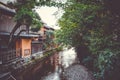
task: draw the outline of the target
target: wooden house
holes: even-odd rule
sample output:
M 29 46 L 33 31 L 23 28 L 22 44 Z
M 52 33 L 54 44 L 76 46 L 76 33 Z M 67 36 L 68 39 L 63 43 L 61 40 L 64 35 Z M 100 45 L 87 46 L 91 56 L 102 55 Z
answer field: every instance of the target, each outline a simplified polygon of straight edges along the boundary
M 1 4 L 0 5 L 0 61 L 1 65 L 3 63 L 7 63 L 11 61 L 15 61 L 15 60 L 20 58 L 22 57 L 24 57 L 22 58 L 27 57 L 31 55 L 32 48 L 31 47 L 32 40 L 35 38 L 38 38 L 39 36 L 40 35 L 31 34 L 27 34 L 25 30 L 26 30 L 26 25 L 21 25 L 15 32 L 13 36 L 15 38 L 12 40 L 12 44 L 9 48 L 8 45 L 10 37 L 10 34 L 16 24 L 17 24 L 14 18 L 14 17 L 16 13 L 14 9 L 10 9 L 10 8 Z
M 25 58 L 31 56 L 31 54 L 37 53 L 43 50 L 45 50 L 45 45 L 43 44 L 50 44 L 50 48 L 51 46 L 54 47 L 52 42 L 51 44 L 50 42 L 54 39 L 54 35 L 50 36 L 50 41 L 48 41 L 47 34 L 47 32 L 53 32 L 54 30 L 54 29 L 46 25 L 43 25 L 40 30 L 40 33 L 35 34 L 31 33 L 27 33 L 26 28 L 27 30 L 26 25 L 20 25 L 20 27 L 14 32 L 13 37 L 11 44 L 13 45 L 9 46 L 7 45 L 9 45 L 9 41 L 11 37 L 10 36 L 12 31 L 17 23 L 18 22 L 16 22 L 14 17 L 16 13 L 15 10 L 8 7 L 2 4 L 0 4 L 0 63 L 6 63 L 11 61 L 15 61 L 17 59 L 21 58 Z
M 43 25 L 38 32 L 39 34 L 39 38 L 33 39 L 32 44 L 31 48 L 32 46 L 32 54 L 38 53 L 39 52 L 45 50 L 45 46 L 46 36 L 46 32 L 50 30 L 52 28 L 46 25 Z
M 40 32 L 41 30 L 41 35 L 43 38 L 44 43 L 46 44 L 48 49 L 50 48 L 54 48 L 54 29 L 51 27 L 47 25 L 44 25 L 42 26 Z
M 46 39 L 46 35 L 48 34 L 45 34 L 49 31 L 54 32 L 54 29 L 51 27 L 47 25 L 43 25 L 40 30 L 41 34 L 41 37 L 42 35 L 43 39 Z

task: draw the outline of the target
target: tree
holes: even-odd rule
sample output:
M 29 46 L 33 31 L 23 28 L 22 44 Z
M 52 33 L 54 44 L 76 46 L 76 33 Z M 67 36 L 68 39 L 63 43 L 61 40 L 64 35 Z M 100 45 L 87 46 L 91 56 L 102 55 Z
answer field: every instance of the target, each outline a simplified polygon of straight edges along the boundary
M 58 42 L 62 43 L 66 45 L 70 45 L 74 47 L 80 59 L 80 61 L 87 65 L 87 63 L 89 63 L 93 62 L 92 69 L 95 73 L 97 80 L 116 80 L 120 79 L 119 76 L 114 77 L 115 75 L 111 77 L 110 78 L 111 74 L 110 73 L 114 74 L 115 72 L 118 73 L 117 70 L 119 70 L 117 66 L 120 66 L 118 62 L 116 65 L 114 61 L 118 61 L 119 63 L 120 58 L 116 57 L 120 55 L 119 49 L 120 43 L 120 32 L 119 34 L 120 27 L 120 23 L 119 21 L 120 15 L 118 11 L 119 8 L 115 5 L 118 5 L 117 0 L 116 2 L 112 0 L 111 1 L 105 0 L 75 0 L 77 1 L 72 0 L 68 0 L 68 6 L 66 6 L 64 10 L 65 12 L 62 17 L 59 21 L 59 26 L 60 24 L 61 28 L 56 35 Z M 92 67 L 88 65 L 88 68 Z M 111 4 L 113 5 L 115 6 L 111 6 Z M 92 60 L 91 62 L 89 61 Z
M 39 16 L 38 18 L 38 16 L 33 9 L 37 6 L 46 6 L 44 5 L 51 6 L 57 6 L 61 4 L 59 3 L 55 3 L 55 1 L 53 0 L 16 0 L 16 2 L 14 3 L 8 2 L 8 6 L 15 9 L 16 11 L 15 19 L 16 21 L 17 22 L 15 26 L 10 34 L 9 45 L 10 47 L 12 40 L 13 42 L 13 36 L 15 32 L 22 24 L 26 25 L 28 33 L 29 33 L 29 29 L 30 25 L 33 25 L 31 24 L 36 25 L 37 23 L 37 26 L 35 27 L 40 28 L 41 23 L 40 20 L 41 20 Z

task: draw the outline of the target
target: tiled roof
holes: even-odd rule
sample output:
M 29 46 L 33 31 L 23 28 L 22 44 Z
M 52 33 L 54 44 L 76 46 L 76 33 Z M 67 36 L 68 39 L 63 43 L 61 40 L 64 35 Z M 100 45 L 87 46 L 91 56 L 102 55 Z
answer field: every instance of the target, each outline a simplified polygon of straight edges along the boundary
M 20 34 L 19 37 L 30 37 L 28 38 L 33 37 L 39 37 L 39 35 L 33 34 Z M 7 32 L 0 32 L 0 36 L 1 35 L 9 36 L 11 34 Z M 17 34 L 14 34 L 14 36 L 17 36 Z
M 3 4 L 5 3 L 0 2 L 0 12 L 4 14 L 14 16 L 16 14 L 15 10 L 8 7 Z
M 44 25 L 45 28 L 52 30 L 53 30 L 55 29 L 47 25 Z

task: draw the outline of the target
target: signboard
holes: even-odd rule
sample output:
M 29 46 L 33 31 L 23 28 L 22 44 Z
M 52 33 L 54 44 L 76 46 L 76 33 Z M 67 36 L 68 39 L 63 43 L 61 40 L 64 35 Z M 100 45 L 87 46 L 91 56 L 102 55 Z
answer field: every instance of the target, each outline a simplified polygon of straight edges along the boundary
M 30 49 L 25 49 L 24 52 L 25 57 L 26 56 L 30 55 Z

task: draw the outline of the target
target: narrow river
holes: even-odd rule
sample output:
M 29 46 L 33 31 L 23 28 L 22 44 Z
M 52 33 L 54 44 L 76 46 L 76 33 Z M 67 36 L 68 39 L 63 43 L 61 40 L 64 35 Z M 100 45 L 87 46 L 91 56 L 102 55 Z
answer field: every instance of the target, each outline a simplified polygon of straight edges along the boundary
M 76 54 L 74 50 L 74 48 L 70 48 L 72 49 L 66 49 L 63 51 L 59 53 L 59 64 L 62 64 L 58 66 L 57 65 L 55 72 L 49 74 L 41 79 L 42 80 L 62 80 L 60 76 L 61 73 L 63 73 L 63 70 L 68 67 L 72 64 L 76 62 Z

